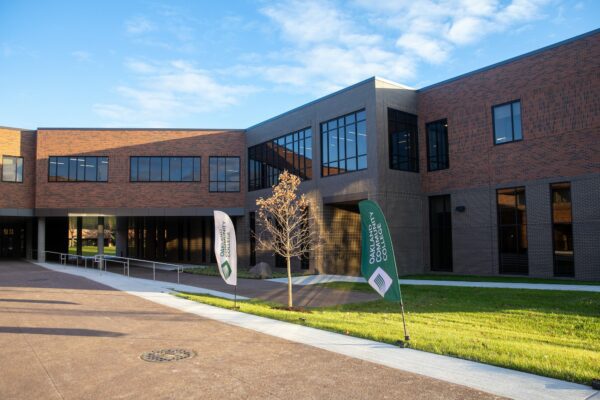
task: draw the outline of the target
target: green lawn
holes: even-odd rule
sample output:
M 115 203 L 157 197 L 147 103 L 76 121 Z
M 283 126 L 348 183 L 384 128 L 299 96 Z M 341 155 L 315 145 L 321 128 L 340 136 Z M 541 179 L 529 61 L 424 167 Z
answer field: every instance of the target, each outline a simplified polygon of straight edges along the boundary
M 87 256 L 93 256 L 97 254 L 98 253 L 97 248 L 96 246 L 82 246 L 82 255 Z M 113 257 L 116 253 L 116 247 L 104 247 L 104 254 L 109 255 L 113 255 Z M 76 254 L 76 247 L 69 247 L 69 254 Z
M 200 268 L 186 269 L 185 272 L 194 274 L 212 276 L 220 276 L 220 274 L 216 267 L 211 265 Z M 261 279 L 254 276 L 254 275 L 243 269 L 238 269 L 237 274 L 238 278 L 249 279 Z M 287 278 L 287 272 L 273 270 L 272 278 Z M 304 272 L 292 272 L 292 276 L 303 276 L 308 274 Z
M 489 276 L 465 275 L 428 274 L 421 274 L 419 275 L 409 275 L 401 276 L 400 279 L 429 280 L 469 281 L 484 282 L 497 282 L 520 283 L 545 283 L 581 285 L 600 285 L 600 281 L 581 281 L 566 279 L 545 279 L 539 278 L 517 277 Z
M 600 294 L 552 291 L 423 286 L 402 286 L 412 348 L 486 363 L 589 385 L 592 379 L 600 377 Z M 333 307 L 312 309 L 312 313 L 301 313 L 272 308 L 271 304 L 256 299 L 239 303 L 240 311 L 355 336 L 391 343 L 403 338 L 401 317 L 398 304 L 378 301 Z M 232 301 L 204 295 L 180 294 L 181 297 L 221 307 L 231 307 Z M 344 284 L 360 290 L 367 290 L 367 284 Z M 339 287 L 344 286 L 338 283 L 327 286 Z

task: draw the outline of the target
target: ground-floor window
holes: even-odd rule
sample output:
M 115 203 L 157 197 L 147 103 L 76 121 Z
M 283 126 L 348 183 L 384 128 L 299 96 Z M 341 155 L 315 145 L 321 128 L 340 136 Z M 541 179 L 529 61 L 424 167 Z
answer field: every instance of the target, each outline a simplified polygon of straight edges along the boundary
M 438 196 L 431 196 L 429 199 L 429 217 L 430 239 L 430 259 L 432 271 L 452 271 L 452 233 L 451 210 L 451 202 L 450 195 L 442 195 Z
M 127 253 L 129 257 L 168 262 L 182 262 L 200 264 L 216 262 L 214 251 L 214 218 L 208 217 L 132 217 L 128 218 Z
M 527 229 L 526 200 L 524 187 L 497 189 L 498 238 L 499 256 L 499 272 L 502 274 L 517 274 L 528 275 L 528 252 Z
M 570 183 L 557 183 L 551 185 L 552 219 L 552 226 L 554 269 L 554 276 L 574 276 L 574 262 L 572 216 L 571 189 Z

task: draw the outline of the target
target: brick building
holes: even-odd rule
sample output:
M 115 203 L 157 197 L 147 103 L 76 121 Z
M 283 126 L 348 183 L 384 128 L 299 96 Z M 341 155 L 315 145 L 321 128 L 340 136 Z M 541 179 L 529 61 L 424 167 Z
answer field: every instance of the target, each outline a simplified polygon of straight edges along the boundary
M 240 264 L 246 266 L 264 260 L 276 265 L 282 262 L 271 254 L 256 252 L 250 233 L 255 229 L 255 199 L 268 194 L 280 171 L 287 169 L 304 179 L 300 189 L 312 199 L 326 246 L 296 263 L 295 267 L 326 273 L 359 273 L 360 231 L 357 202 L 365 198 L 377 200 L 388 218 L 400 274 L 436 272 L 493 275 L 501 274 L 600 280 L 600 29 L 563 42 L 427 87 L 415 89 L 374 77 L 243 130 L 201 130 L 40 128 L 34 131 L 0 127 L 1 178 L 0 183 L 0 257 L 43 258 L 46 250 L 67 252 L 70 243 L 79 253 L 95 229 L 98 251 L 114 244 L 118 256 L 200 264 L 213 262 L 213 209 L 228 211 L 237 226 Z

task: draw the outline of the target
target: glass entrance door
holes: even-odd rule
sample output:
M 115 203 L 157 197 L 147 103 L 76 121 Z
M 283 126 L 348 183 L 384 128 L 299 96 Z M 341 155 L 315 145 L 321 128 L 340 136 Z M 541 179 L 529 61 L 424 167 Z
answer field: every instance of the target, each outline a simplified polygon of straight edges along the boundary
M 0 257 L 7 258 L 19 257 L 22 256 L 21 247 L 21 239 L 22 233 L 20 228 L 13 226 L 0 226 Z

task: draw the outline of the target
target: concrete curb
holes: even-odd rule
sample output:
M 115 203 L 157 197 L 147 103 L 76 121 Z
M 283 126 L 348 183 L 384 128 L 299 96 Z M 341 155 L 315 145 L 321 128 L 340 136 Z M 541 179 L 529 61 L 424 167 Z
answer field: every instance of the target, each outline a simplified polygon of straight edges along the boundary
M 228 324 L 355 358 L 469 387 L 498 395 L 520 400 L 586 400 L 600 393 L 587 386 L 450 357 L 409 349 L 403 349 L 390 345 L 369 340 L 361 339 L 303 326 L 206 305 L 173 296 L 170 289 L 175 288 L 173 284 L 126 277 L 120 275 L 92 270 L 85 270 L 43 263 L 35 264 L 51 270 L 84 277 L 97 282 L 162 305 Z M 216 292 L 192 287 L 196 293 Z

